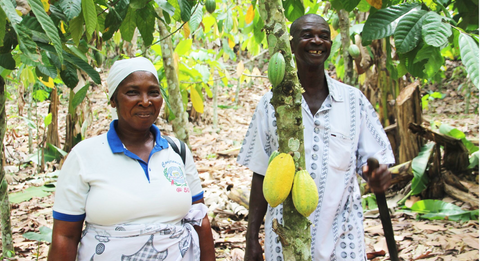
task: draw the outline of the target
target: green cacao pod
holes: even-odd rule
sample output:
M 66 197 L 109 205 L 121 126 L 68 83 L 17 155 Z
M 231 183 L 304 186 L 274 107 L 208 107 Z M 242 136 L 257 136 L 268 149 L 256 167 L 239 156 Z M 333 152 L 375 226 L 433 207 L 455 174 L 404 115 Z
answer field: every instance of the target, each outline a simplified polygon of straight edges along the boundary
M 264 196 L 267 202 L 273 207 L 275 207 L 282 203 L 288 196 L 292 188 L 293 181 L 295 174 L 295 166 L 294 161 L 291 155 L 285 153 L 281 153 L 273 159 L 268 166 L 263 183 L 263 190 Z
M 280 84 L 282 82 L 285 75 L 285 60 L 281 52 L 276 52 L 271 58 L 269 62 L 268 69 L 268 78 L 274 88 Z
M 273 151 L 269 158 L 269 165 L 273 159 L 280 154 L 278 151 L 279 150 L 274 150 L 276 151 Z
M 314 212 L 318 204 L 319 197 L 317 187 L 314 181 L 306 170 L 299 170 L 295 175 L 292 191 L 292 200 L 297 211 L 301 214 L 306 217 L 310 216 L 310 214 Z
M 207 12 L 212 13 L 215 11 L 216 7 L 216 1 L 214 0 L 206 0 L 205 3 L 205 5 Z
M 334 30 L 338 30 L 339 26 L 339 20 L 338 15 L 334 14 L 331 20 L 331 24 Z
M 360 50 L 357 45 L 353 44 L 349 46 L 348 51 L 349 53 L 354 59 L 359 57 L 360 55 Z
M 94 56 L 97 66 L 98 67 L 102 67 L 104 61 L 104 57 L 102 53 L 97 51 L 94 51 Z

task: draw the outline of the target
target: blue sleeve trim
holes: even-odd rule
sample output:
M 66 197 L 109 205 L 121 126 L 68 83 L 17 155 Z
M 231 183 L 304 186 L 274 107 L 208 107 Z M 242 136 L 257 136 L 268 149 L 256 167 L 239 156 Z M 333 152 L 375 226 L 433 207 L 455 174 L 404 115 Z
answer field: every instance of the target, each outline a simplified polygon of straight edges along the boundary
M 86 215 L 87 214 L 74 215 L 64 214 L 59 212 L 53 211 L 53 218 L 59 220 L 73 222 L 82 221 L 85 219 Z
M 194 196 L 192 196 L 192 202 L 195 202 L 203 198 L 204 194 L 203 190 L 202 192 L 201 192 L 198 194 Z

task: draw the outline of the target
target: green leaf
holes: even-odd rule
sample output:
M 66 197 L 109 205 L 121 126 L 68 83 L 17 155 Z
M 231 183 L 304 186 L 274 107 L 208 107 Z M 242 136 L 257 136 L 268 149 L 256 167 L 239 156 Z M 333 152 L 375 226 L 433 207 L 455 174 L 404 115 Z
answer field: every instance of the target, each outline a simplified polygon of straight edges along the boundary
M 56 157 L 57 160 L 63 158 L 61 157 L 66 157 L 68 153 L 52 144 L 48 143 L 47 142 L 48 150 L 55 153 Z
M 59 7 L 61 8 L 67 19 L 67 21 L 69 21 L 76 17 L 80 15 L 82 6 L 81 7 L 82 1 L 80 0 L 60 0 L 58 3 Z
M 439 132 L 445 135 L 456 138 L 456 139 L 460 139 L 465 146 L 466 148 L 469 152 L 469 154 L 471 154 L 479 150 L 479 147 L 475 145 L 470 141 L 466 139 L 466 137 L 465 133 L 447 124 L 442 123 L 439 128 Z
M 0 1 L 0 6 L 1 8 L 4 12 L 6 16 L 12 25 L 14 25 L 19 24 L 22 20 L 22 19 L 18 14 L 16 11 L 15 7 L 12 2 L 13 1 Z
M 182 21 L 185 22 L 189 21 L 191 16 L 191 11 L 192 7 L 189 1 L 187 0 L 178 0 L 180 11 Z
M 190 19 L 189 23 L 190 27 L 192 33 L 196 31 L 202 21 L 203 15 L 203 7 L 200 3 L 198 4 L 197 4 L 196 8 Z
M 95 30 L 97 25 L 97 16 L 95 4 L 93 0 L 82 0 L 82 12 L 86 27 L 87 38 L 90 38 Z
M 294 0 L 284 0 L 282 2 L 284 10 L 285 17 L 291 22 L 295 21 L 298 18 L 304 15 L 305 13 L 305 9 L 303 4 L 302 1 Z
M 44 120 L 44 126 L 47 127 L 51 124 L 52 120 L 52 113 L 51 113 L 47 114 L 47 115 Z
M 448 39 L 452 34 L 451 26 L 442 22 L 442 17 L 436 13 L 429 11 L 425 17 L 423 22 L 422 35 L 425 42 L 429 45 L 436 47 L 443 47 L 448 43 Z
M 133 37 L 136 27 L 136 23 L 135 12 L 132 8 L 128 8 L 128 10 L 126 16 L 123 21 L 120 27 L 120 28 L 121 35 L 124 41 L 131 42 L 133 38 Z
M 412 50 L 417 46 L 421 39 L 422 35 L 422 27 L 424 18 L 427 11 L 423 10 L 417 10 L 419 11 L 414 11 L 407 14 L 400 20 L 395 30 L 394 36 L 396 49 L 398 53 L 406 53 Z
M 89 88 L 89 83 L 86 84 L 86 85 L 76 92 L 71 102 L 72 103 L 72 107 L 75 108 L 83 101 L 86 96 L 86 94 Z
M 76 87 L 79 81 L 77 73 L 77 71 L 74 65 L 69 62 L 66 62 L 64 67 L 60 72 L 60 76 L 62 80 L 65 84 L 68 87 L 72 89 Z
M 176 47 L 174 52 L 176 53 L 180 56 L 186 55 L 190 50 L 192 46 L 192 39 L 184 39 L 180 41 Z
M 61 64 L 62 62 L 63 64 L 62 45 L 58 31 L 56 27 L 51 19 L 45 11 L 43 4 L 40 0 L 27 0 L 32 10 L 49 39 L 50 39 L 56 51 Z
M 10 203 L 18 203 L 26 201 L 28 201 L 34 197 L 38 197 L 40 198 L 48 196 L 56 189 L 44 186 L 38 187 L 32 186 L 20 192 L 14 193 L 9 194 L 9 199 Z
M 451 220 L 463 220 L 478 219 L 478 210 L 474 211 L 467 211 L 462 209 L 456 205 L 439 200 L 426 199 L 415 202 L 410 209 L 415 212 L 422 214 L 419 218 L 424 218 L 432 220 L 443 220 L 447 218 Z
M 440 68 L 444 63 L 445 62 L 443 57 L 441 54 L 440 48 L 431 46 L 429 45 L 424 45 L 417 54 L 414 60 L 414 63 L 417 63 L 421 61 L 426 60 L 424 72 L 427 76 L 429 78 L 433 77 L 436 73 L 438 73 Z
M 459 47 L 462 60 L 462 62 L 465 66 L 467 70 L 469 77 L 474 85 L 479 89 L 479 46 L 469 35 L 464 33 L 460 33 L 458 40 Z
M 362 34 L 362 41 L 363 43 L 378 39 L 381 39 L 393 35 L 395 31 L 397 20 L 398 19 L 410 11 L 415 8 L 420 7 L 420 4 L 415 3 L 413 4 L 403 4 L 382 9 L 370 15 L 365 23 Z
M 429 159 L 434 147 L 434 143 L 430 143 L 423 146 L 420 151 L 418 156 L 415 157 L 412 161 L 412 169 L 414 176 L 411 187 L 412 195 L 416 195 L 422 192 L 427 186 L 428 180 L 428 176 L 424 174 L 428 166 Z
M 167 13 L 171 16 L 173 16 L 175 13 L 175 7 L 173 6 L 165 0 L 155 0 L 155 1 L 161 9 Z
M 172 5 L 175 8 L 174 15 L 172 15 L 172 18 L 176 21 L 181 21 L 181 12 L 178 0 L 168 0 L 168 3 Z
M 11 52 L 7 52 L 7 53 L 0 54 L 0 66 L 6 69 L 13 70 L 16 68 L 16 63 L 12 56 L 12 54 Z
M 79 45 L 81 37 L 82 37 L 83 33 L 83 27 L 84 21 L 83 16 L 80 15 L 70 20 L 69 25 L 71 35 L 73 40 L 76 45 Z
M 254 36 L 257 46 L 262 42 L 265 37 L 265 33 L 263 29 L 265 24 L 259 13 L 258 8 L 255 9 L 255 14 L 253 23 L 254 29 Z M 251 50 L 251 48 L 247 48 L 250 50 Z
M 32 94 L 33 99 L 39 102 L 43 102 L 44 101 L 49 97 L 49 93 L 46 91 L 42 89 L 36 89 L 38 90 L 34 90 Z
M 1 7 L 0 9 L 0 47 L 2 47 L 4 43 L 4 39 L 6 32 L 6 26 L 7 18 L 5 13 Z
M 29 232 L 23 234 L 23 235 L 26 239 L 33 240 L 40 242 L 46 242 L 51 243 L 52 239 L 52 229 L 51 229 L 47 227 L 43 226 L 39 228 L 39 232 L 41 233 Z
M 152 6 L 148 5 L 146 7 L 142 9 L 138 9 L 135 13 L 136 13 L 136 24 L 144 41 L 145 46 L 148 46 L 152 44 L 153 40 L 153 33 L 155 29 L 155 20 L 154 13 L 152 13 L 151 7 Z
M 104 41 L 106 41 L 112 38 L 113 34 L 119 29 L 121 25 L 123 20 L 114 8 L 109 8 L 109 11 L 105 19 L 105 28 L 102 36 Z
M 339 0 L 341 1 L 344 8 L 347 12 L 349 12 L 353 11 L 358 4 L 359 4 L 360 0 Z
M 468 167 L 469 169 L 478 168 L 479 162 L 479 152 L 478 150 L 472 154 L 469 159 L 469 165 Z

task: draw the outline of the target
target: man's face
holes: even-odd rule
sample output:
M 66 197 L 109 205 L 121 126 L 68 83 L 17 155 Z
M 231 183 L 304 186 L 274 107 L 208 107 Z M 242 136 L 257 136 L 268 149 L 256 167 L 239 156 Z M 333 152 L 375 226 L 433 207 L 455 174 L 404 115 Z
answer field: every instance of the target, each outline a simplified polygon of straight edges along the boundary
M 326 61 L 330 54 L 332 43 L 330 39 L 330 29 L 327 22 L 322 18 L 318 16 L 308 16 L 308 15 L 298 19 L 302 19 L 294 26 L 293 26 L 291 31 L 293 38 L 290 43 L 292 51 L 295 55 L 296 59 L 298 65 L 317 66 L 322 65 Z

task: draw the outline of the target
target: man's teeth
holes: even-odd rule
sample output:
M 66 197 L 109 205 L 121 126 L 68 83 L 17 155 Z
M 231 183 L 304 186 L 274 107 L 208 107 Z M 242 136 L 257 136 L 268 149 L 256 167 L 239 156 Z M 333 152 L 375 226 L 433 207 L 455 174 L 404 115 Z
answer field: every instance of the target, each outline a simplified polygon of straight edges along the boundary
M 320 54 L 323 52 L 321 51 L 310 50 L 309 52 L 313 54 Z

